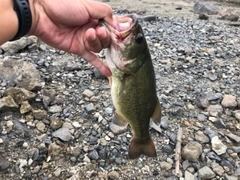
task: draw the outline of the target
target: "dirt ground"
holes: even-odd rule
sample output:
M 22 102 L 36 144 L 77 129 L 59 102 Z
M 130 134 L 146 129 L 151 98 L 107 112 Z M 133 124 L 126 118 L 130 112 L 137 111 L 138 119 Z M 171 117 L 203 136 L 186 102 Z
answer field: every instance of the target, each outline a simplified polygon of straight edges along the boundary
M 182 17 L 195 18 L 199 15 L 193 13 L 193 6 L 195 1 L 196 3 L 196 0 L 102 0 L 102 2 L 104 2 L 110 5 L 113 9 L 122 10 L 127 10 L 132 13 L 143 14 L 152 15 L 163 16 Z M 218 7 L 219 12 L 224 9 L 226 8 L 230 8 L 233 12 L 239 12 L 240 4 L 228 3 L 221 2 L 216 0 L 217 1 L 210 1 Z M 211 18 L 215 20 L 218 16 L 216 14 L 215 16 L 211 16 Z M 181 10 L 177 10 L 178 7 L 181 7 Z

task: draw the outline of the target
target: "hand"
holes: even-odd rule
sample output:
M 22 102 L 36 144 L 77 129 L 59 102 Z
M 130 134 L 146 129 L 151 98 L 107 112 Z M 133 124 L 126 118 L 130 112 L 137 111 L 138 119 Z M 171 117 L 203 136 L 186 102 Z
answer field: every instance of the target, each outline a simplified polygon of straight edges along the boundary
M 113 25 L 112 15 L 112 11 L 111 7 L 106 4 L 90 0 L 33 0 L 32 3 L 29 0 L 33 16 L 32 27 L 29 34 L 36 35 L 43 41 L 47 44 L 53 47 L 72 53 L 77 54 L 82 57 L 88 61 L 94 66 L 103 74 L 107 76 L 111 76 L 111 72 L 109 69 L 94 53 L 100 52 L 103 48 L 107 48 L 111 42 L 111 39 L 105 28 L 98 25 L 98 20 L 103 18 L 105 21 L 111 25 Z

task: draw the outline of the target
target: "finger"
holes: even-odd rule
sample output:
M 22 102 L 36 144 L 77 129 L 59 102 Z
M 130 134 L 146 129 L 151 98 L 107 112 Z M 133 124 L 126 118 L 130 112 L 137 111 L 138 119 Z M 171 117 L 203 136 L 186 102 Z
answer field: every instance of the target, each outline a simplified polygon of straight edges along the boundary
M 95 52 L 100 52 L 102 49 L 102 45 L 99 39 L 99 38 L 96 33 L 95 29 L 91 28 L 87 30 L 85 35 L 86 37 L 86 41 L 85 46 L 87 50 Z
M 110 25 L 114 27 L 115 27 L 112 16 L 112 8 L 107 4 L 95 1 L 88 1 L 89 3 L 87 9 L 91 18 L 96 19 L 104 19 L 104 21 Z
M 112 74 L 109 68 L 94 54 L 90 52 L 86 52 L 80 56 L 83 57 L 85 59 L 91 64 L 95 67 L 103 74 L 108 77 L 110 77 Z
M 111 42 L 111 38 L 109 34 L 106 29 L 107 28 L 101 27 L 100 26 L 96 28 L 96 32 L 99 39 L 101 43 L 102 47 L 102 48 L 106 48 L 109 47 L 109 46 Z

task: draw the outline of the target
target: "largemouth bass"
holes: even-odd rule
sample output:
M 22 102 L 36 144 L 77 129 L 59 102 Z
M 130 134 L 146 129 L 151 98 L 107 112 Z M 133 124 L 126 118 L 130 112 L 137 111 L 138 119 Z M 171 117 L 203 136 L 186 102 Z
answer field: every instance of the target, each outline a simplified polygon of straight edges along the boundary
M 149 51 L 148 46 L 141 27 L 138 22 L 137 16 L 133 14 L 120 16 L 117 15 L 113 17 L 117 27 L 113 28 L 105 22 L 101 20 L 101 24 L 107 28 L 112 38 L 112 42 L 106 54 L 107 63 L 113 75 L 109 79 L 113 103 L 116 109 L 115 124 L 122 126 L 129 124 L 132 130 L 133 136 L 129 148 L 128 155 L 131 160 L 137 158 L 142 154 L 151 157 L 156 157 L 156 152 L 154 144 L 149 133 L 149 123 L 151 118 L 155 123 L 159 123 L 161 118 L 161 109 L 159 101 L 156 94 L 156 88 L 155 75 L 150 54 Z

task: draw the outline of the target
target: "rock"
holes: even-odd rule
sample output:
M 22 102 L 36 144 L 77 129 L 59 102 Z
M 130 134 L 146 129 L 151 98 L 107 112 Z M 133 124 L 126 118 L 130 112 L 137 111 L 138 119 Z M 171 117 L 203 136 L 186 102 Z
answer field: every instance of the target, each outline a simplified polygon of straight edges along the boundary
M 53 172 L 54 176 L 59 177 L 62 171 L 61 168 L 58 168 Z
M 92 151 L 88 153 L 88 157 L 93 160 L 98 160 L 99 158 L 98 152 L 95 150 Z
M 225 174 L 225 179 L 228 180 L 238 180 L 238 177 L 232 176 L 228 176 L 230 175 Z
M 49 112 L 54 113 L 58 113 L 62 112 L 62 107 L 57 105 L 52 105 L 54 106 L 50 106 L 48 110 Z
M 43 102 L 45 107 L 47 108 L 50 103 L 54 101 L 56 95 L 56 91 L 53 89 L 43 89 L 42 93 L 43 95 Z
M 111 131 L 115 134 L 119 134 L 127 130 L 128 125 L 124 126 L 119 126 L 112 122 L 110 122 L 109 127 Z
M 207 153 L 207 157 L 212 160 L 215 160 L 219 162 L 221 161 L 221 159 L 218 155 L 211 151 L 212 152 Z
M 160 161 L 160 165 L 161 169 L 168 171 L 169 170 L 172 168 L 172 164 L 169 163 L 165 161 L 161 162 Z
M 0 112 L 11 111 L 16 111 L 18 108 L 19 107 L 11 96 L 7 96 L 0 99 Z
M 204 109 L 208 107 L 209 103 L 209 102 L 206 95 L 204 94 L 200 94 L 196 99 L 196 103 L 199 108 Z
M 2 172 L 6 170 L 10 167 L 10 164 L 7 162 L 2 162 L 4 161 L 0 162 L 0 172 Z
M 32 109 L 32 114 L 35 119 L 42 120 L 47 118 L 47 112 L 44 110 L 38 110 Z
M 85 91 L 84 89 L 83 96 L 89 97 L 87 98 L 91 98 L 94 94 L 93 92 L 87 89 Z
M 45 124 L 41 121 L 39 121 L 36 125 L 36 127 L 39 131 L 44 132 L 45 132 Z
M 91 103 L 87 105 L 86 104 L 85 108 L 88 114 L 89 114 L 95 111 L 95 107 L 93 103 Z
M 148 21 L 148 22 L 152 21 L 156 21 L 157 18 L 156 15 L 148 15 L 144 16 L 138 17 L 144 21 Z
M 221 167 L 223 166 L 221 166 L 217 163 L 213 162 L 212 164 L 211 162 L 211 166 L 212 168 L 214 173 L 215 173 L 221 177 L 222 177 L 223 173 L 224 173 L 224 169 Z
M 223 20 L 234 21 L 238 21 L 239 17 L 238 15 L 232 14 L 228 14 L 223 16 L 222 16 L 218 19 Z
M 197 131 L 195 134 L 195 139 L 201 143 L 208 143 L 209 142 L 209 138 L 207 136 L 206 137 L 202 131 Z
M 162 128 L 166 130 L 168 127 L 168 117 L 167 116 L 163 116 L 161 119 L 161 121 L 160 125 Z
M 209 167 L 205 166 L 203 167 L 200 169 L 199 168 L 198 174 L 199 178 L 204 179 L 210 179 L 215 177 L 216 175 L 215 174 Z
M 225 135 L 230 138 L 232 140 L 238 143 L 240 143 L 240 136 L 234 135 L 236 134 L 229 133 Z
M 236 119 L 240 121 L 240 110 L 236 110 L 232 112 L 234 113 L 233 114 Z
M 20 112 L 22 114 L 24 114 L 32 110 L 32 106 L 30 105 L 28 101 L 24 101 L 21 103 Z
M 205 14 L 210 15 L 217 14 L 218 12 L 218 10 L 216 6 L 209 2 L 205 2 L 199 1 L 195 3 L 193 8 L 194 12 L 194 13 L 201 14 Z
M 216 136 L 217 136 L 217 133 L 208 128 L 207 127 L 204 131 L 204 134 L 207 134 L 210 139 L 211 139 Z
M 61 119 L 57 117 L 53 117 L 51 120 L 51 122 L 50 127 L 55 130 L 56 130 L 62 127 L 63 125 L 63 123 Z
M 3 60 L 5 61 L 0 61 L 0 81 L 7 80 L 11 86 L 17 85 L 17 87 L 22 88 L 29 90 L 36 90 L 41 88 L 41 79 L 40 75 L 38 71 L 35 67 L 34 64 L 24 61 L 20 60 Z
M 107 176 L 108 176 L 108 178 L 112 180 L 119 179 L 120 176 L 118 172 L 114 171 L 110 171 L 112 172 L 109 172 Z
M 219 113 L 221 114 L 223 111 L 223 107 L 221 105 L 217 104 L 215 105 L 209 105 L 207 109 L 208 112 L 211 112 L 216 113 L 214 112 Z
M 35 98 L 36 94 L 35 96 L 35 93 L 32 92 L 22 88 L 10 88 L 6 90 L 3 95 L 6 96 L 11 96 L 18 105 L 19 105 L 24 101 L 30 101 Z
M 239 153 L 240 153 L 240 146 L 233 146 L 232 148 L 234 152 Z
M 224 95 L 222 102 L 221 101 L 222 106 L 229 108 L 235 108 L 237 105 L 236 97 L 231 95 Z
M 224 154 L 226 152 L 227 148 L 227 146 L 222 143 L 222 141 L 217 137 L 219 136 L 214 136 L 216 137 L 213 137 L 211 141 L 212 147 L 213 150 L 219 155 Z
M 199 14 L 199 19 L 202 20 L 208 20 L 209 18 L 209 16 L 205 14 Z
M 72 137 L 69 129 L 64 127 L 63 127 L 59 129 L 52 133 L 54 134 L 51 134 L 55 137 L 56 137 L 64 141 L 69 141 Z
M 188 180 L 195 180 L 195 176 L 191 173 L 189 171 L 185 171 L 184 176 L 185 179 Z
M 219 59 L 215 59 L 217 60 L 212 61 L 212 66 L 215 67 L 223 67 L 224 65 L 223 61 Z
M 59 156 L 60 152 L 64 149 L 62 147 L 58 145 L 54 142 L 55 143 L 51 143 L 48 148 L 48 156 Z
M 202 145 L 199 143 L 195 141 L 191 141 L 188 143 L 183 147 L 182 154 L 183 159 L 185 159 L 193 162 L 197 162 L 199 157 L 202 152 Z
M 5 43 L 2 46 L 1 44 L 1 48 L 4 50 L 5 54 L 7 52 L 12 55 L 17 53 L 21 50 L 25 49 L 26 47 L 31 45 L 35 43 L 36 43 L 35 37 L 33 36 L 29 36 L 31 37 L 22 37 L 21 39 L 14 41 L 9 41 Z

